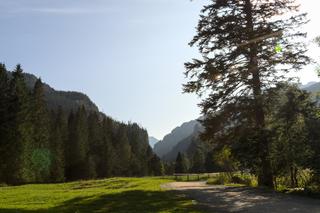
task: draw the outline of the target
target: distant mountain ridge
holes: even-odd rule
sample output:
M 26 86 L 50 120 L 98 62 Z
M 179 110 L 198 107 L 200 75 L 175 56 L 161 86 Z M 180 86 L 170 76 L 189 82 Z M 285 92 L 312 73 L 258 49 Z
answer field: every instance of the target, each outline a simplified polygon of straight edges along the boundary
M 191 132 L 189 132 L 189 136 L 183 139 L 176 144 L 171 150 L 171 151 L 162 156 L 162 160 L 167 161 L 175 161 L 177 156 L 179 152 L 183 153 L 187 153 L 189 154 L 193 152 L 193 150 L 192 148 L 196 147 L 196 143 L 197 144 L 203 143 L 202 142 L 199 137 L 199 134 L 204 130 L 203 126 L 199 123 L 197 124 L 196 124 L 193 131 Z
M 308 84 L 304 85 L 301 86 L 301 89 L 305 90 L 311 93 L 315 93 L 320 92 L 320 82 L 309 82 Z
M 154 148 L 154 152 L 161 158 L 172 150 L 179 142 L 188 137 L 193 133 L 196 126 L 200 124 L 197 120 L 191 120 L 191 121 L 183 123 L 182 125 L 174 129 L 171 133 L 167 135 L 160 141 L 156 144 Z
M 149 139 L 149 144 L 153 149 L 154 147 L 154 146 L 159 140 L 154 137 L 150 136 Z
M 162 160 L 169 161 L 174 161 L 177 156 L 179 152 L 185 153 L 192 152 L 193 147 L 197 143 L 201 143 L 198 137 L 200 131 L 204 130 L 202 126 L 197 120 L 193 120 L 183 124 L 179 127 L 175 128 L 172 132 L 165 136 L 163 140 L 158 142 L 154 147 L 154 151 Z M 320 92 L 320 82 L 310 82 L 300 86 L 300 88 L 309 92 L 314 96 L 317 95 L 314 93 Z
M 320 82 L 312 81 L 310 82 L 306 83 L 308 84 L 302 85 L 300 87 L 301 89 L 308 88 L 315 84 L 320 83 Z
M 60 106 L 66 111 L 76 111 L 80 106 L 84 106 L 87 111 L 92 112 L 99 112 L 98 108 L 93 101 L 91 101 L 89 97 L 86 95 L 80 92 L 68 91 L 58 91 L 49 86 L 48 84 L 44 83 L 44 87 L 45 97 L 48 107 L 51 110 L 57 110 Z M 27 73 L 23 73 L 27 87 L 31 90 L 32 90 L 37 80 L 37 78 L 35 75 Z M 10 73 L 9 71 L 9 78 L 12 74 L 11 71 Z

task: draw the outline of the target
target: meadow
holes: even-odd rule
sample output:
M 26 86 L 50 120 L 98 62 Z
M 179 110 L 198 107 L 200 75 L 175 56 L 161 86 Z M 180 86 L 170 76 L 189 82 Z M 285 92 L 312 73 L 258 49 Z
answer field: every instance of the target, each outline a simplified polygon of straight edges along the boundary
M 166 183 L 173 181 L 169 179 L 151 178 L 112 178 L 102 180 L 82 181 L 59 184 L 40 184 L 17 186 L 0 187 L 0 212 L 8 213 L 55 212 L 71 213 L 94 212 L 98 213 L 103 212 L 124 212 L 122 213 L 135 212 L 192 212 L 196 213 L 201 211 L 187 198 L 174 192 L 161 189 L 160 185 Z

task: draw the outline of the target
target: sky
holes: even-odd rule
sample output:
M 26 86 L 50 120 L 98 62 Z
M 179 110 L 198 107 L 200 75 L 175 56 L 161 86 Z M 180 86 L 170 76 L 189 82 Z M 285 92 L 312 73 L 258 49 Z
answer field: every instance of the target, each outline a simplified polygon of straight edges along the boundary
M 182 84 L 187 81 L 184 76 L 184 62 L 198 56 L 197 49 L 187 46 L 195 33 L 195 29 L 198 19 L 200 10 L 207 0 L 105 0 L 0 0 L 0 61 L 6 64 L 11 70 L 17 63 L 21 63 L 25 71 L 37 76 L 57 90 L 78 91 L 85 93 L 95 102 L 101 111 L 117 120 L 136 122 L 147 129 L 149 134 L 159 139 L 184 122 L 199 117 L 200 111 L 197 105 L 200 101 L 194 94 L 182 94 Z M 320 33 L 317 21 L 320 20 L 319 7 L 319 2 L 315 0 L 301 0 L 302 10 L 309 13 L 310 22 L 305 29 L 309 34 L 310 41 Z M 298 75 L 303 83 L 318 81 L 313 65 L 307 67 Z M 311 45 L 310 55 L 317 58 L 319 52 L 315 46 Z

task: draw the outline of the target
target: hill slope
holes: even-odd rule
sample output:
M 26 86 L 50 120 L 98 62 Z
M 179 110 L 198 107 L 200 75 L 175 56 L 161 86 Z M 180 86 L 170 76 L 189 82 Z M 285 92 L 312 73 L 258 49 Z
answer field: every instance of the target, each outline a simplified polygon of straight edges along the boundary
M 49 109 L 53 110 L 57 110 L 60 105 L 65 111 L 71 111 L 71 110 L 75 111 L 81 106 L 85 106 L 86 110 L 90 112 L 94 111 L 95 112 L 99 112 L 99 110 L 97 106 L 92 102 L 88 96 L 84 94 L 79 92 L 69 91 L 58 91 L 54 89 L 47 84 L 44 83 L 45 98 Z M 33 75 L 28 73 L 24 73 L 24 76 L 26 83 L 27 86 L 31 91 L 36 83 L 37 77 Z M 11 74 L 9 71 L 9 76 L 10 78 Z
M 202 141 L 196 138 L 199 133 L 203 128 L 199 122 L 195 120 L 184 123 L 182 126 L 176 128 L 161 141 L 157 143 L 154 149 L 155 153 L 159 155 L 163 160 L 168 161 L 174 161 L 179 151 L 180 152 L 187 153 L 191 153 L 194 148 L 191 146 Z M 318 91 L 320 93 L 320 82 L 310 82 L 307 84 L 301 86 L 301 89 L 305 90 L 311 93 L 314 97 Z
M 191 135 L 194 131 L 195 126 L 199 124 L 199 122 L 195 120 L 193 120 L 188 122 L 187 122 L 176 128 L 169 134 L 164 137 L 162 141 L 160 141 L 156 144 L 154 148 L 154 152 L 161 158 L 168 153 L 181 141 Z

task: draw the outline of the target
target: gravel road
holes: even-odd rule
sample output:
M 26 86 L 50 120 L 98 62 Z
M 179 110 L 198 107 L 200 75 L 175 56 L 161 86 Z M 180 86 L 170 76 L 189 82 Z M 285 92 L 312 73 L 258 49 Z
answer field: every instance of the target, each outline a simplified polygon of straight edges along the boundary
M 229 212 L 238 213 L 320 213 L 320 200 L 316 199 L 284 194 L 275 192 L 270 192 L 259 189 L 257 189 L 246 187 L 238 187 L 216 186 L 208 185 L 204 182 L 175 182 L 162 185 L 163 188 L 177 191 L 184 194 L 193 200 L 209 212 L 216 213 L 231 213 Z

